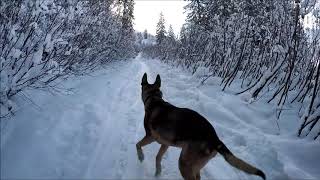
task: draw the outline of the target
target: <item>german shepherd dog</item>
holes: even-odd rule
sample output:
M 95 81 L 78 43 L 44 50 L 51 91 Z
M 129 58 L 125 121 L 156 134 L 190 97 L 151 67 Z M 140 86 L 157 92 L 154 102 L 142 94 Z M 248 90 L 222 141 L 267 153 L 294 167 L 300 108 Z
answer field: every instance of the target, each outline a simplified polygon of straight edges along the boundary
M 172 105 L 162 99 L 162 93 L 160 89 L 161 83 L 160 75 L 157 75 L 156 80 L 154 84 L 149 84 L 147 80 L 147 75 L 146 72 L 143 76 L 141 84 L 142 88 L 142 100 L 144 104 L 145 111 L 144 122 L 144 126 L 146 133 L 145 137 L 136 144 L 138 159 L 142 162 L 144 158 L 142 147 L 147 145 L 155 141 L 162 145 L 161 146 L 156 157 L 156 170 L 155 175 L 158 176 L 161 172 L 161 160 L 164 154 L 167 150 L 169 146 L 181 147 L 182 149 L 179 159 L 179 169 L 184 179 L 191 180 L 200 180 L 200 171 L 206 164 L 213 157 L 219 152 L 230 165 L 247 173 L 259 176 L 265 180 L 265 174 L 260 170 L 245 162 L 234 155 L 218 137 L 213 127 L 203 116 L 192 110 L 185 108 L 179 108 Z

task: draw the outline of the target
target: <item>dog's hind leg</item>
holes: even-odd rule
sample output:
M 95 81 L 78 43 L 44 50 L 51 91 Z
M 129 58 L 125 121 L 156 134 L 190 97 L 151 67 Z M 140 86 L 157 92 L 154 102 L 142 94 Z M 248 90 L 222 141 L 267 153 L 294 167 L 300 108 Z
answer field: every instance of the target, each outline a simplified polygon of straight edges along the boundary
M 187 147 L 183 147 L 179 158 L 179 169 L 181 174 L 185 180 L 196 180 L 196 173 L 193 168 L 194 162 L 194 153 L 186 146 Z
M 196 173 L 196 180 L 201 180 L 200 171 Z
M 190 145 L 183 147 L 180 155 L 179 162 L 179 167 L 181 174 L 184 178 L 185 179 L 190 180 L 188 179 L 196 180 L 200 180 L 201 176 L 200 175 L 200 170 L 206 165 L 209 160 L 217 154 L 217 153 L 218 152 L 214 151 L 208 153 L 202 149 L 201 148 L 200 149 L 198 144 L 190 144 Z
M 136 144 L 136 146 L 138 158 L 141 162 L 144 160 L 144 155 L 142 149 L 142 147 L 151 143 L 155 141 L 153 137 L 151 136 L 146 136 Z
M 161 173 L 161 162 L 162 158 L 166 151 L 167 151 L 168 147 L 167 145 L 162 144 L 160 148 L 156 157 L 156 169 L 155 176 L 159 176 Z
M 196 179 L 196 174 L 194 172 L 192 168 L 192 164 L 190 164 L 187 162 L 181 159 L 181 157 L 180 155 L 179 162 L 179 169 L 182 176 L 185 180 L 196 180 L 197 178 Z

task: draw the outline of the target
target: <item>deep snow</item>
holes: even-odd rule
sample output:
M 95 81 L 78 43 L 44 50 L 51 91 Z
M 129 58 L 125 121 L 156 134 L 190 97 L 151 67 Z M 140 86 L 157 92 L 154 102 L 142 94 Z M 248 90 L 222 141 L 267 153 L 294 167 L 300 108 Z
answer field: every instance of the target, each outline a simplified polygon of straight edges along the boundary
M 114 63 L 106 69 L 86 77 L 70 79 L 63 84 L 66 88 L 73 88 L 73 92 L 66 94 L 51 94 L 47 92 L 31 90 L 23 94 L 30 97 L 34 102 L 19 100 L 20 108 L 12 120 L 1 119 L 1 178 L 56 178 L 117 179 L 154 179 L 155 165 L 155 156 L 160 146 L 154 143 L 144 148 L 145 160 L 141 163 L 137 160 L 135 145 L 144 135 L 143 121 L 144 111 L 140 95 L 140 83 L 143 72 L 147 72 L 149 82 L 153 82 L 157 73 L 161 74 L 164 99 L 177 106 L 192 108 L 206 117 L 214 126 L 219 136 L 234 154 L 265 171 L 268 179 L 320 179 L 320 143 L 306 139 L 296 139 L 294 132 L 300 118 L 289 113 L 283 115 L 279 122 L 281 133 L 276 124 L 275 109 L 270 104 L 258 103 L 248 104 L 242 96 L 235 96 L 230 91 L 222 92 L 218 79 L 211 78 L 206 85 L 200 86 L 197 77 L 185 72 L 179 68 L 174 68 L 155 60 L 146 60 L 139 57 L 130 61 Z M 233 168 L 218 155 L 210 161 L 202 171 L 202 179 L 260 179 L 257 177 L 248 175 Z M 179 148 L 170 147 L 162 162 L 163 169 L 160 178 L 169 179 L 182 179 L 178 168 Z

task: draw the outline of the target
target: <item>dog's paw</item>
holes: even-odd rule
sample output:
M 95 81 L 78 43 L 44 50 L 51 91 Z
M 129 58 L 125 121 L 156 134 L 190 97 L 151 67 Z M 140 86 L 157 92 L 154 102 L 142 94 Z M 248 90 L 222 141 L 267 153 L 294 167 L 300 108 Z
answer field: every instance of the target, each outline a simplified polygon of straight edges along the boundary
M 161 168 L 157 168 L 155 174 L 156 177 L 159 177 L 161 174 Z
M 144 159 L 144 155 L 142 151 L 137 151 L 138 158 L 140 161 L 141 163 Z

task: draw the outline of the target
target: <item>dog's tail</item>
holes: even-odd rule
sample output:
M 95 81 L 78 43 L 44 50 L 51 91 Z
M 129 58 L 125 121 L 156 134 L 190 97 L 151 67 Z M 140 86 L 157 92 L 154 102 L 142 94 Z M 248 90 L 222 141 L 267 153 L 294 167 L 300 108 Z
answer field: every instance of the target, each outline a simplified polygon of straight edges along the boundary
M 247 173 L 259 176 L 265 180 L 266 178 L 265 174 L 259 169 L 245 162 L 234 155 L 232 153 L 225 145 L 221 140 L 218 146 L 217 145 L 217 150 L 224 158 L 228 163 L 234 167 L 243 171 Z

